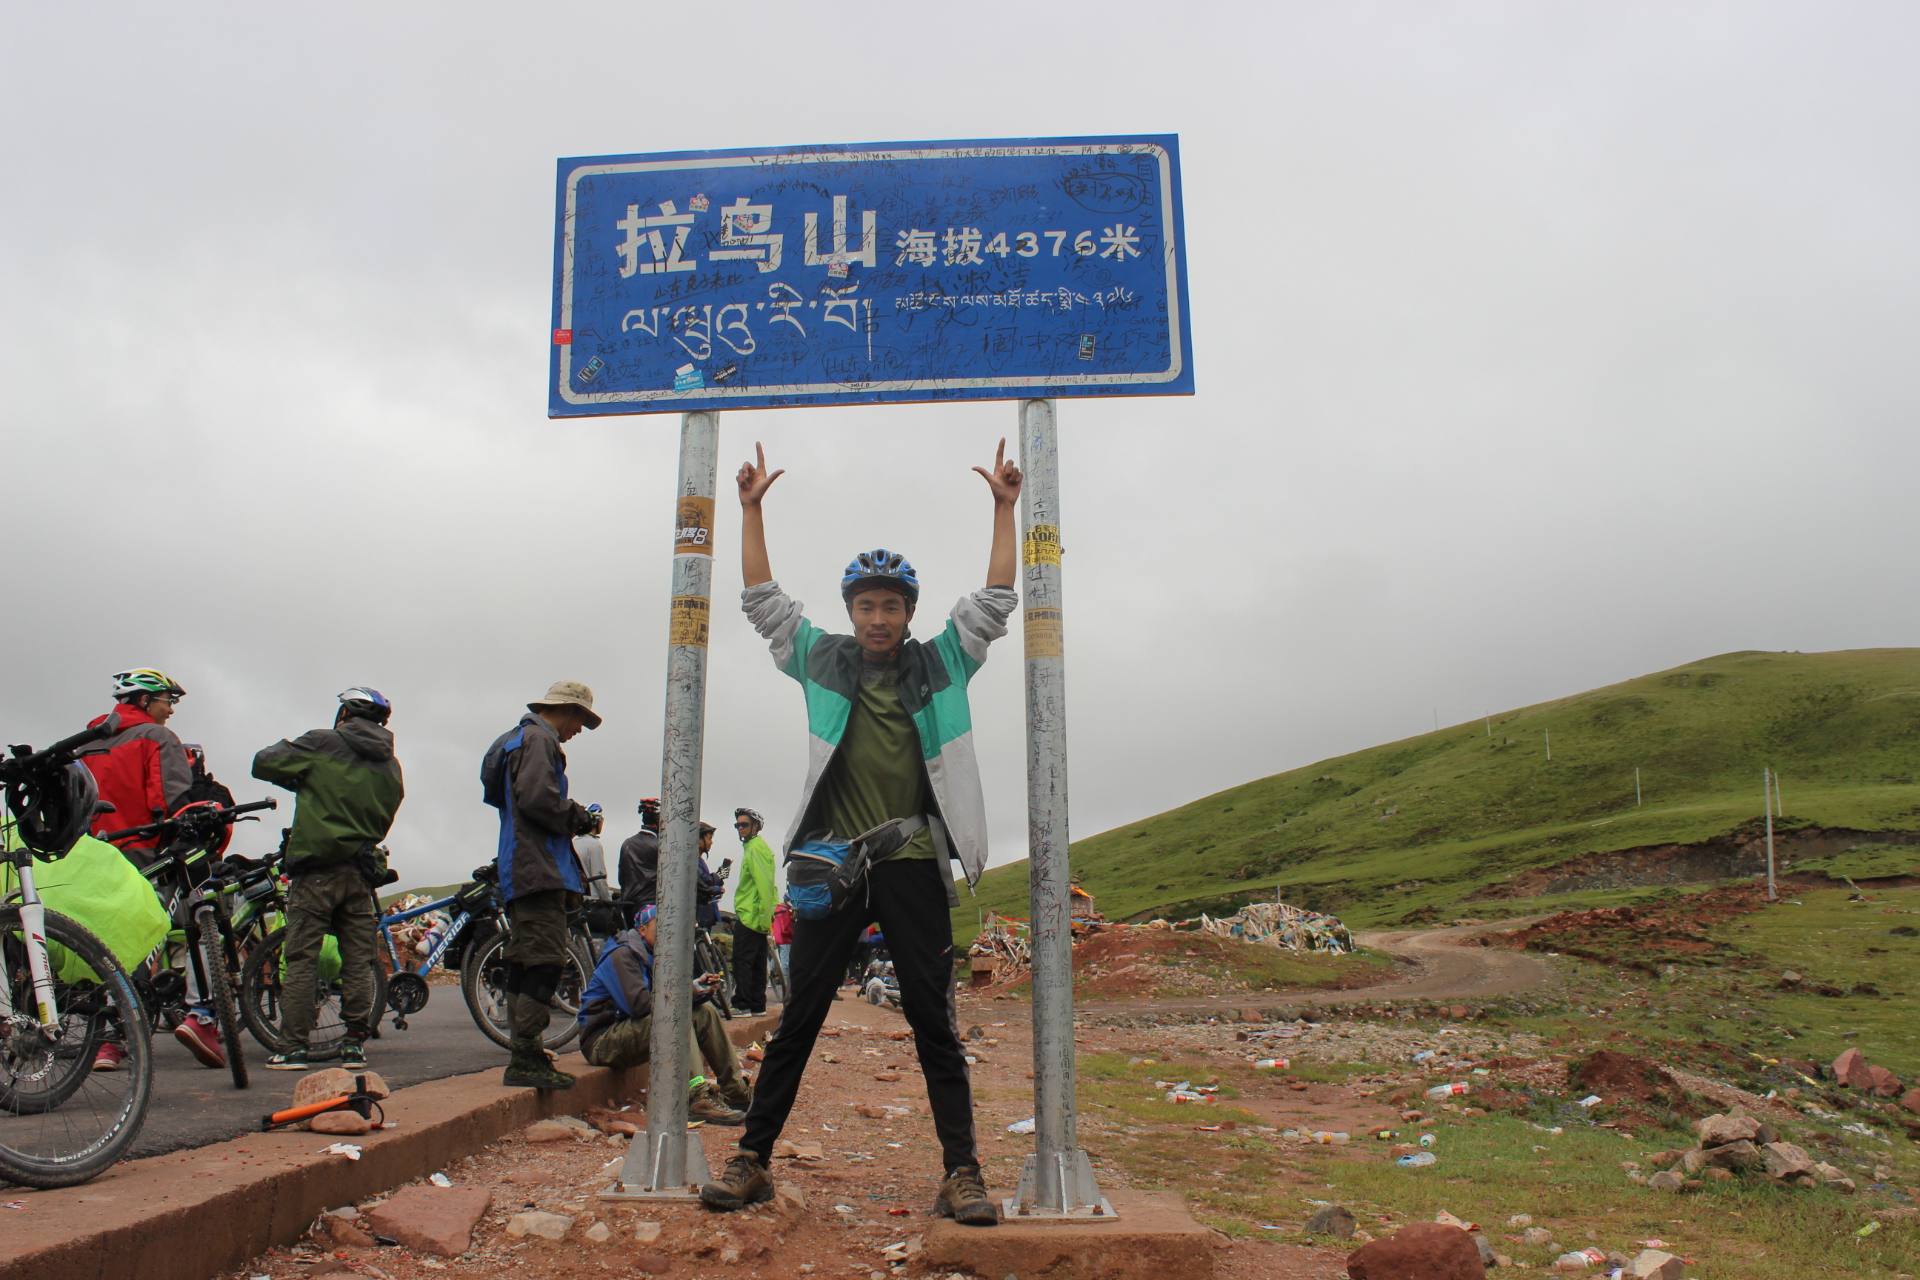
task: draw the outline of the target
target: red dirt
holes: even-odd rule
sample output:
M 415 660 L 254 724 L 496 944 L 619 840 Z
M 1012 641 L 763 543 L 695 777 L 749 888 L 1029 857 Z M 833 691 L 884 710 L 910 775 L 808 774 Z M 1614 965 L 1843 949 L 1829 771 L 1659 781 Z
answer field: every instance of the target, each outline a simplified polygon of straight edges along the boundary
M 1571 1068 L 1569 1079 L 1572 1086 L 1604 1099 L 1598 1115 L 1629 1128 L 1657 1128 L 1669 1123 L 1674 1113 L 1690 1120 L 1708 1114 L 1708 1108 L 1700 1104 L 1666 1069 L 1646 1059 L 1602 1049 Z
M 1486 944 L 1574 955 L 1650 972 L 1670 963 L 1682 963 L 1722 952 L 1725 948 L 1707 935 L 1709 927 L 1766 906 L 1764 889 L 1759 886 L 1739 885 L 1651 905 L 1610 908 L 1556 914 L 1518 931 L 1485 935 Z

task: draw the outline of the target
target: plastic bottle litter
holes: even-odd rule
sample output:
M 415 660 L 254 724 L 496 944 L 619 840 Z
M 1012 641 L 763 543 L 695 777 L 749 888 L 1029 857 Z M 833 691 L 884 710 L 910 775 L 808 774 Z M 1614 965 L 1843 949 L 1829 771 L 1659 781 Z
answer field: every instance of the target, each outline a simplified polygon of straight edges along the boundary
M 1021 1120 L 1007 1126 L 1007 1132 L 1018 1134 L 1031 1134 L 1035 1131 L 1036 1121 L 1032 1116 L 1028 1118 Z
M 1257 1060 L 1253 1065 L 1257 1070 L 1283 1070 L 1289 1067 L 1289 1060 L 1285 1058 L 1268 1058 Z
M 1417 1063 L 1425 1062 L 1437 1057 L 1437 1050 L 1428 1049 L 1417 1053 L 1412 1056 L 1412 1062 Z
M 1468 1095 L 1470 1091 L 1470 1084 L 1466 1082 L 1452 1082 L 1431 1087 L 1426 1092 L 1426 1096 L 1429 1100 L 1440 1101 L 1453 1097 Z
M 1591 1095 L 1579 1100 L 1576 1105 L 1589 1109 L 1600 1104 L 1604 1100 L 1598 1095 Z
M 1311 1141 L 1320 1145 L 1344 1145 L 1350 1141 L 1349 1133 L 1342 1131 L 1335 1132 L 1323 1131 L 1316 1131 L 1311 1136 Z
M 1422 1151 L 1399 1157 L 1396 1161 L 1397 1166 L 1404 1168 L 1419 1168 L 1431 1166 L 1437 1163 L 1437 1157 L 1430 1151 Z
M 1419 1145 L 1424 1148 L 1430 1148 L 1434 1146 L 1436 1141 L 1435 1136 L 1431 1133 L 1421 1134 L 1419 1141 Z
M 1605 1252 L 1597 1248 L 1590 1247 L 1582 1250 L 1561 1254 L 1554 1263 L 1555 1268 L 1561 1270 L 1570 1270 L 1605 1265 L 1607 1258 Z

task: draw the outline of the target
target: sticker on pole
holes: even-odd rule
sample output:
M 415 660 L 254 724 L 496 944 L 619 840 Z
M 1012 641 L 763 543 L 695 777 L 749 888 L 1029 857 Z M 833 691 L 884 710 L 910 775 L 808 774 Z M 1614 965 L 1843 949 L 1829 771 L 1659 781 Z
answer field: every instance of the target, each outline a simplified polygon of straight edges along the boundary
M 1063 656 L 1063 623 L 1061 609 L 1030 608 L 1025 611 L 1024 622 L 1025 657 L 1030 658 L 1055 658 Z
M 676 556 L 690 554 L 712 556 L 712 532 L 715 509 L 715 499 L 707 496 L 689 495 L 680 498 L 676 508 L 674 552 Z
M 1177 136 L 1140 136 L 855 144 L 572 158 L 558 161 L 549 413 L 553 417 L 860 403 L 1194 393 Z
M 677 596 L 672 598 L 670 610 L 669 646 L 707 647 L 709 634 L 709 599 L 702 596 Z

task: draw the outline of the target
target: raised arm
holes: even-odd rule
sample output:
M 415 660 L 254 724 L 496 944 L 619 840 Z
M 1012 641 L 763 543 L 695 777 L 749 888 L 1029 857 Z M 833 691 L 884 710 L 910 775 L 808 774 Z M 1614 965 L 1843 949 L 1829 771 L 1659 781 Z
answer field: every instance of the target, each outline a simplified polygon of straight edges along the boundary
M 986 586 L 1014 587 L 1018 571 L 1015 514 L 1023 478 L 1019 467 L 1005 458 L 1006 441 L 1003 437 L 999 442 L 993 469 L 972 468 L 988 482 L 994 500 L 993 533 Z
M 751 587 L 763 584 L 773 579 L 766 543 L 762 506 L 762 500 L 773 482 L 784 473 L 784 469 L 768 473 L 763 446 L 756 442 L 756 461 L 743 463 L 736 477 L 742 511 L 742 563 L 744 586 Z

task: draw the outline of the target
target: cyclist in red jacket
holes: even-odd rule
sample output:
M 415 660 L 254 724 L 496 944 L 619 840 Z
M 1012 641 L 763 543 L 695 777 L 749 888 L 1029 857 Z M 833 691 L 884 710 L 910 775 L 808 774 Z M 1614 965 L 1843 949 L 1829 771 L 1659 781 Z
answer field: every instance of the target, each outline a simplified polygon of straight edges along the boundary
M 165 726 L 186 690 L 164 673 L 153 668 L 135 668 L 113 676 L 114 713 L 119 716 L 120 730 L 105 741 L 105 751 L 81 757 L 96 778 L 101 800 L 113 806 L 113 811 L 96 815 L 91 825 L 94 834 L 148 824 L 171 815 L 188 800 L 194 781 L 191 760 L 179 737 Z M 119 847 L 140 865 L 159 843 L 156 835 L 127 841 Z M 108 718 L 103 714 L 90 722 L 90 728 Z

